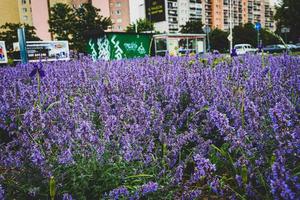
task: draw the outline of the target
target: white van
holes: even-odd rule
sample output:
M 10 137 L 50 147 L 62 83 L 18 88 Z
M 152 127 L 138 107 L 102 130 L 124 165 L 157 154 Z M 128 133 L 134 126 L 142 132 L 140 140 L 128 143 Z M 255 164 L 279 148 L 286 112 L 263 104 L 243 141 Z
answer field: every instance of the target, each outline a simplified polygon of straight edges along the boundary
M 242 55 L 248 53 L 256 53 L 257 51 L 258 50 L 254 48 L 249 44 L 238 44 L 233 47 L 237 50 L 236 51 L 237 55 Z

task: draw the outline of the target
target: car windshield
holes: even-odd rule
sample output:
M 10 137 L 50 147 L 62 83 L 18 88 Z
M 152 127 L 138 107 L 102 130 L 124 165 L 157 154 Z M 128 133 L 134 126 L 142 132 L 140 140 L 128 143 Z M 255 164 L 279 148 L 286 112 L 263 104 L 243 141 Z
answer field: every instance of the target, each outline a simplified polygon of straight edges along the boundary
M 242 49 L 244 47 L 242 46 L 236 46 L 235 49 Z

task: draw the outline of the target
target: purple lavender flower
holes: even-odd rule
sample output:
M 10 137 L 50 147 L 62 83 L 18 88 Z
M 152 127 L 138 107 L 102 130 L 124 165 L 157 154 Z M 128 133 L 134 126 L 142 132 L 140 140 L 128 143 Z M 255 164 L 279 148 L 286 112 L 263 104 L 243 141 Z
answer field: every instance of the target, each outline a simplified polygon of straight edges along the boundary
M 116 200 L 117 200 L 121 197 L 127 197 L 129 196 L 129 192 L 126 187 L 122 186 L 120 187 L 115 189 L 111 191 L 110 190 L 109 197 Z
M 242 181 L 242 177 L 240 175 L 236 175 L 235 178 L 236 181 L 239 187 L 242 187 L 242 183 L 243 185 Z
M 63 200 L 73 200 L 72 195 L 67 193 L 63 194 Z
M 33 147 L 31 155 L 31 160 L 34 164 L 38 166 L 42 166 L 44 163 L 45 159 L 40 150 L 36 145 L 33 145 Z
M 192 182 L 194 183 L 198 181 L 202 178 L 206 176 L 210 176 L 216 169 L 215 165 L 210 162 L 209 159 L 203 158 L 203 156 L 199 154 L 197 154 L 194 156 L 194 160 L 196 165 L 195 170 L 192 177 Z
M 40 64 L 34 64 L 34 68 L 29 75 L 30 77 L 34 77 L 37 73 L 40 77 L 44 77 L 45 76 L 45 72 L 42 68 L 42 66 L 43 68 L 42 63 L 38 63 Z
M 74 154 L 96 162 L 95 166 L 115 166 L 116 161 L 124 162 L 129 166 L 140 163 L 139 167 L 135 169 L 137 173 L 148 173 L 149 168 L 160 184 L 147 183 L 131 194 L 125 187 L 117 188 L 111 194 L 117 198 L 139 198 L 143 195 L 142 187 L 147 198 L 147 192 L 161 188 L 165 190 L 179 183 L 178 190 L 174 191 L 175 197 L 182 196 L 200 198 L 196 189 L 210 188 L 218 198 L 230 198 L 236 196 L 230 191 L 221 189 L 221 183 L 234 188 L 241 183 L 239 176 L 227 177 L 234 181 L 223 183 L 218 179 L 224 175 L 228 176 L 227 168 L 215 169 L 229 163 L 227 156 L 232 156 L 233 167 L 238 171 L 243 166 L 247 167 L 247 184 L 243 190 L 245 198 L 252 199 L 257 195 L 263 199 L 266 195 L 284 199 L 299 197 L 299 178 L 293 174 L 299 163 L 300 146 L 298 105 L 300 87 L 299 80 L 300 58 L 296 56 L 268 56 L 264 61 L 268 67 L 262 68 L 262 58 L 257 55 L 248 55 L 235 59 L 228 60 L 221 55 L 199 55 L 195 57 L 161 57 L 105 62 L 93 62 L 86 58 L 78 61 L 45 63 L 41 66 L 21 68 L 6 67 L 0 68 L 0 117 L 1 139 L 3 130 L 8 139 L 0 142 L 0 168 L 30 171 L 30 163 L 34 163 L 36 173 L 32 177 L 47 177 L 50 173 L 58 176 L 57 182 L 61 182 L 69 173 L 62 174 L 57 170 L 77 161 L 73 159 Z M 48 73 L 40 84 L 41 93 L 35 85 L 36 81 L 29 79 L 28 74 L 43 76 L 42 69 Z M 212 156 L 211 144 L 225 151 Z M 122 179 L 127 170 L 121 168 L 114 174 Z M 270 194 L 266 194 L 265 187 L 261 182 L 261 175 L 270 190 Z M 70 186 L 59 183 L 62 191 L 69 191 Z M 3 179 L 16 175 L 9 171 Z M 38 107 L 35 101 L 39 93 L 40 99 Z M 85 186 L 93 191 L 93 186 L 89 185 Z M 162 177 L 170 177 L 168 182 Z M 273 153 L 276 159 L 271 158 Z M 271 163 L 272 169 L 268 170 Z
M 143 196 L 144 196 L 149 193 L 156 192 L 158 190 L 158 186 L 160 186 L 156 183 L 151 181 L 146 184 L 142 185 L 140 189 L 139 189 L 142 195 Z
M 0 185 L 0 200 L 5 200 L 5 191 L 1 184 Z
M 72 149 L 68 148 L 66 149 L 62 152 L 62 153 L 59 158 L 59 162 L 62 164 L 70 164 L 74 163 L 74 162 L 71 150 Z
M 176 169 L 174 177 L 174 181 L 172 181 L 176 184 L 180 183 L 182 180 L 183 176 L 183 172 L 184 168 L 183 170 L 183 165 L 179 165 Z
M 198 199 L 202 192 L 201 190 L 197 189 L 192 191 L 191 191 L 189 195 L 189 197 L 191 200 L 196 199 Z

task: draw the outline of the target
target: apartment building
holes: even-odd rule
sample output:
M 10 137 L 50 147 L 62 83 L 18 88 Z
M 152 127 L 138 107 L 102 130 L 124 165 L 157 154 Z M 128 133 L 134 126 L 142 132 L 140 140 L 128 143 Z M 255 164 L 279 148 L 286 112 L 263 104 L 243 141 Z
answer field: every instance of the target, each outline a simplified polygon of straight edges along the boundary
M 1 16 L 0 19 L 0 25 L 2 25 L 6 23 L 25 23 L 31 25 L 32 25 L 32 18 L 31 13 L 30 0 L 13 0 L 15 1 L 9 0 L 1 0 L 0 7 Z
M 185 25 L 187 21 L 192 20 L 202 20 L 205 13 L 203 11 L 201 0 L 165 0 L 164 3 L 165 3 L 164 8 L 165 6 L 165 21 L 154 22 L 154 25 L 155 29 L 161 32 L 172 33 L 176 33 L 180 31 L 182 25 Z M 141 6 L 142 9 L 145 9 L 145 6 Z M 145 0 L 148 1 L 150 0 Z
M 91 3 L 101 10 L 100 14 L 106 17 L 111 17 L 113 25 L 109 31 L 125 31 L 127 26 L 131 23 L 135 23 L 139 19 L 147 18 L 146 14 L 145 3 L 155 2 L 155 0 L 1 0 L 0 11 L 3 13 L 0 19 L 0 25 L 8 22 L 29 24 L 35 26 L 37 34 L 42 40 L 50 40 L 51 36 L 48 30 L 49 8 L 56 3 L 64 3 L 76 7 L 83 3 Z M 182 25 L 186 24 L 188 20 L 201 20 L 203 24 L 209 25 L 213 28 L 217 28 L 228 31 L 229 27 L 230 11 L 229 0 L 158 0 L 156 1 L 164 4 L 164 12 L 165 16 L 163 21 L 153 21 L 156 30 L 167 33 L 176 33 L 180 31 Z M 262 26 L 274 30 L 275 28 L 272 18 L 274 11 L 274 7 L 270 4 L 269 0 L 232 0 L 232 18 L 233 26 L 237 26 L 249 22 L 253 23 L 260 22 Z
M 129 1 L 127 0 L 110 0 L 109 3 L 110 16 L 113 24 L 111 31 L 121 32 L 126 30 L 126 28 L 130 23 L 129 5 Z
M 230 0 L 165 0 L 165 8 L 166 20 L 161 22 L 155 22 L 155 28 L 161 32 L 176 33 L 180 31 L 180 27 L 190 20 L 201 20 L 203 24 L 209 25 L 213 28 L 218 28 L 224 30 L 229 30 L 230 18 Z M 231 8 L 232 20 L 232 25 L 236 26 L 250 22 L 253 23 L 260 22 L 262 26 L 271 30 L 275 30 L 274 22 L 272 19 L 274 12 L 274 7 L 270 4 L 269 0 L 232 0 Z M 145 6 L 140 6 L 139 9 L 145 9 Z M 131 11 L 130 14 L 131 17 Z
M 274 12 L 274 8 L 270 4 L 270 0 L 231 0 L 232 4 L 231 7 L 232 21 L 232 25 L 235 26 L 241 25 L 249 22 L 254 24 L 259 21 L 263 27 L 273 30 L 275 29 L 274 22 L 272 19 Z M 206 13 L 205 17 L 204 22 L 214 28 L 219 28 L 225 30 L 229 30 L 230 18 L 230 0 L 205 0 L 205 13 Z

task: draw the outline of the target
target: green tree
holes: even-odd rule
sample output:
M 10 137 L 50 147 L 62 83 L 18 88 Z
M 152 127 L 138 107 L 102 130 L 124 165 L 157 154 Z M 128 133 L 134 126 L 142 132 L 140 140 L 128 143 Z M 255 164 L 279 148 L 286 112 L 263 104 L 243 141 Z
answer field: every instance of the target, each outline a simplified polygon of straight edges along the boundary
M 191 21 L 187 21 L 186 24 L 181 26 L 181 28 L 180 32 L 183 33 L 190 33 L 199 34 L 204 33 L 202 29 L 203 25 L 201 21 L 202 20 L 189 20 Z
M 112 25 L 111 19 L 104 17 L 100 15 L 100 9 L 96 8 L 89 3 L 83 4 L 78 8 L 74 8 L 69 6 L 65 4 L 58 3 L 51 8 L 49 21 L 48 22 L 50 27 L 49 31 L 53 34 L 56 39 L 63 40 L 69 40 L 71 48 L 80 52 L 86 52 L 86 45 L 90 37 L 97 36 L 102 33 Z
M 100 9 L 98 9 L 91 4 L 90 3 L 86 3 L 84 4 L 83 4 L 78 8 L 74 10 L 74 11 L 76 18 L 75 27 L 75 31 L 73 37 L 73 43 L 76 49 L 80 50 L 80 52 L 86 52 L 86 45 L 88 41 L 91 37 L 99 36 L 99 35 L 104 33 L 104 30 L 107 30 L 112 24 L 111 19 L 100 15 Z
M 137 23 L 129 24 L 131 25 L 127 26 L 126 31 L 127 32 L 135 33 L 137 29 L 138 34 L 139 33 L 149 31 L 154 31 L 154 27 L 153 23 L 146 19 L 139 19 L 135 22 Z
M 257 32 L 255 29 L 253 24 L 251 23 L 247 23 L 243 25 L 235 26 L 233 29 L 233 43 L 236 44 L 245 43 L 250 44 L 254 47 L 258 46 L 257 45 Z
M 221 30 L 217 28 L 211 31 L 209 35 L 210 37 L 210 39 L 211 49 L 216 50 L 217 50 L 222 53 L 225 53 L 229 48 L 229 42 L 227 38 L 229 34 L 230 33 Z
M 276 44 L 281 43 L 281 41 L 271 33 L 270 33 L 271 31 L 266 30 L 268 29 L 262 29 L 260 32 L 262 42 L 263 46 L 269 45 L 272 44 Z
M 48 22 L 50 27 L 49 32 L 58 40 L 71 40 L 74 33 L 75 31 L 76 33 L 75 26 L 76 20 L 73 8 L 68 5 L 62 3 L 58 3 L 51 7 L 50 10 L 50 14 Z
M 300 1 L 298 0 L 282 0 L 280 6 L 276 6 L 276 13 L 274 17 L 277 23 L 276 24 L 277 30 L 275 31 L 279 34 L 281 34 L 281 28 L 286 27 L 290 28 L 290 32 L 288 34 L 288 40 L 294 41 L 295 42 L 299 42 L 300 40 Z
M 233 43 L 236 44 L 245 43 L 250 44 L 254 47 L 257 47 L 257 30 L 255 29 L 255 25 L 251 23 L 247 23 L 247 24 L 234 27 L 233 32 Z M 271 44 L 276 44 L 281 42 L 271 33 L 267 29 L 263 28 L 260 31 L 260 40 L 262 41 L 262 45 L 265 46 Z
M 29 41 L 36 41 L 41 39 L 36 36 L 35 27 L 31 26 L 27 24 L 13 23 L 7 23 L 5 24 L 0 26 L 0 30 L 2 30 L 0 33 L 0 40 L 5 41 L 6 43 L 7 50 L 9 51 L 13 50 L 13 43 L 18 41 L 17 29 L 23 27 L 25 28 L 25 32 L 26 40 Z

